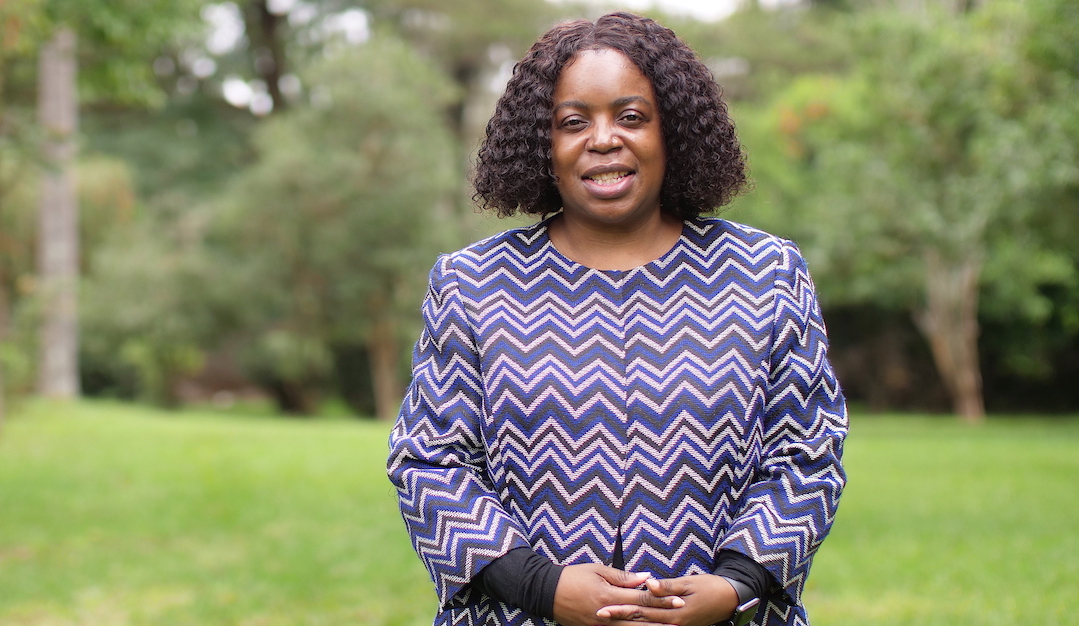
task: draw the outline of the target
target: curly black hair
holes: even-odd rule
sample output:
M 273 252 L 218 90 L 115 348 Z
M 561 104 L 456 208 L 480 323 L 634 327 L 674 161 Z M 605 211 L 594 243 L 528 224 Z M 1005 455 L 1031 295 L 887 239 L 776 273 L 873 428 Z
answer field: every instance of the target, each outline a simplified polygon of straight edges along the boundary
M 496 210 L 501 217 L 522 213 L 547 214 L 559 210 L 562 204 L 552 167 L 551 121 L 555 86 L 563 67 L 581 50 L 614 49 L 631 59 L 652 84 L 657 98 L 666 154 L 666 169 L 661 194 L 661 210 L 684 219 L 708 212 L 728 203 L 746 184 L 746 161 L 720 90 L 711 73 L 692 50 L 671 31 L 651 19 L 624 12 L 614 12 L 595 21 L 579 20 L 557 25 L 542 36 L 516 66 L 486 130 L 486 137 L 480 148 L 472 178 L 475 202 L 482 208 Z

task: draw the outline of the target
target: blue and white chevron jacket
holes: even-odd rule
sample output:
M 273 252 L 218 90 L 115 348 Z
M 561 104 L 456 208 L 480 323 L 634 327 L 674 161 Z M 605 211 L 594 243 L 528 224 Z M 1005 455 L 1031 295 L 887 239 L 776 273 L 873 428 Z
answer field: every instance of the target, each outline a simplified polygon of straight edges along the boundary
M 830 528 L 845 479 L 840 457 L 848 423 L 844 400 L 827 357 L 827 339 L 811 279 L 794 243 L 714 217 L 686 221 L 679 242 L 657 261 L 626 271 L 595 270 L 566 259 L 551 244 L 545 223 L 506 232 L 440 258 L 431 273 L 429 292 L 423 307 L 425 326 L 414 352 L 414 376 L 390 440 L 388 472 L 399 493 L 400 509 L 415 548 L 432 576 L 440 603 L 436 625 L 527 625 L 554 624 L 495 601 L 472 588 L 468 581 L 490 562 L 513 549 L 528 546 L 559 564 L 611 563 L 617 536 L 621 533 L 626 569 L 666 577 L 712 572 L 720 549 L 738 550 L 766 567 L 785 590 L 784 601 L 774 601 L 754 619 L 756 624 L 809 624 L 799 600 L 813 555 Z

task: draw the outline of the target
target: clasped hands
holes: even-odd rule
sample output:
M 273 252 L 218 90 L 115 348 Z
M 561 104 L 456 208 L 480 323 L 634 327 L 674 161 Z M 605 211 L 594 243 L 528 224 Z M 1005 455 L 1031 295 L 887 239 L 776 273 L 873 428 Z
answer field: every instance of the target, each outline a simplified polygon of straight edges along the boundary
M 731 585 L 721 577 L 709 574 L 687 576 L 668 579 L 656 579 L 645 573 L 634 573 L 595 564 L 579 564 L 565 567 L 559 579 L 555 595 L 554 618 L 563 626 L 709 626 L 730 617 L 738 603 L 737 593 Z

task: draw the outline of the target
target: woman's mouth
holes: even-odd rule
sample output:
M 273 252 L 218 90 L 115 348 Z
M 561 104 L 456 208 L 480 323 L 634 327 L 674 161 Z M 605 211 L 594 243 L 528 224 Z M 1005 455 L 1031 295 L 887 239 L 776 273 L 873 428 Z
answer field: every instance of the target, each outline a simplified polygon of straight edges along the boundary
M 609 172 L 595 175 L 590 177 L 586 177 L 586 180 L 589 180 L 599 185 L 604 186 L 614 185 L 622 179 L 630 175 L 632 173 L 628 171 L 622 171 L 618 172 Z
M 636 173 L 628 169 L 623 171 L 609 171 L 583 177 L 582 181 L 585 187 L 594 198 L 605 200 L 620 198 L 631 190 Z

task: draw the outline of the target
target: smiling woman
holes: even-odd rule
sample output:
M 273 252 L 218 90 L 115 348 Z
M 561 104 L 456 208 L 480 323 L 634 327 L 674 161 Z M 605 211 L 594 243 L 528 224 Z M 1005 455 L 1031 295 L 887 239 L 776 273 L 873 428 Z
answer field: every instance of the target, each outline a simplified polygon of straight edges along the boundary
M 666 168 L 666 161 L 657 102 L 650 82 L 626 55 L 610 49 L 580 51 L 563 70 L 556 85 L 551 135 L 553 172 L 563 205 L 562 218 L 551 223 L 551 241 L 569 258 L 596 269 L 628 269 L 651 261 L 670 249 L 681 234 L 681 221 L 660 212 L 660 193 Z
M 479 205 L 506 217 L 518 213 L 549 214 L 563 209 L 563 201 L 556 186 L 551 157 L 554 93 L 565 69 L 571 69 L 579 52 L 609 50 L 624 54 L 649 83 L 660 121 L 666 164 L 660 200 L 662 211 L 680 218 L 692 217 L 726 204 L 745 187 L 746 179 L 742 150 L 719 89 L 707 67 L 672 31 L 641 17 L 639 25 L 617 17 L 631 14 L 612 14 L 592 23 L 584 21 L 561 24 L 545 34 L 519 63 L 487 128 L 487 136 L 479 151 L 473 180 Z
M 521 212 L 545 216 L 534 226 L 508 231 L 441 258 L 432 271 L 410 389 L 392 434 L 388 469 L 414 546 L 433 578 L 441 605 L 435 624 L 568 626 L 809 624 L 800 597 L 813 555 L 830 528 L 845 478 L 839 458 L 848 423 L 843 398 L 826 356 L 827 343 L 811 280 L 795 244 L 748 227 L 700 215 L 728 202 L 745 184 L 744 158 L 717 84 L 695 54 L 669 30 L 646 18 L 616 12 L 596 20 L 565 23 L 544 34 L 517 66 L 490 122 L 473 177 L 478 203 L 505 216 Z

